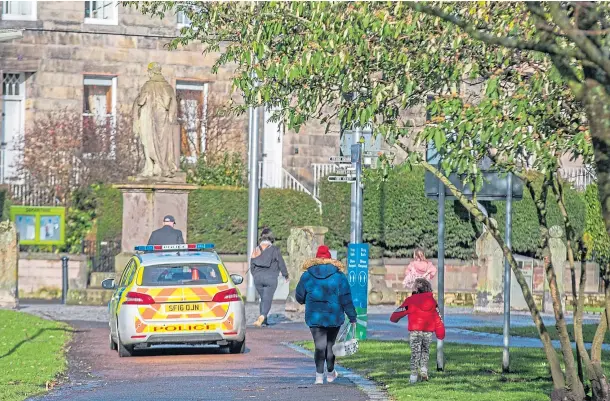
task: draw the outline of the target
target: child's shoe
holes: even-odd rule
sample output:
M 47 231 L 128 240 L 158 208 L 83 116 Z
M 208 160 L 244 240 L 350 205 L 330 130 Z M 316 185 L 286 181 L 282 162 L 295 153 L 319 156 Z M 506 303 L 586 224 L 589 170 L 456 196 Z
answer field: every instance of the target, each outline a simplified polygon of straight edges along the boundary
M 316 373 L 316 377 L 315 382 L 316 385 L 320 384 L 324 384 L 324 374 L 322 374 Z
M 413 373 L 410 377 L 410 384 L 416 384 L 418 380 L 418 375 L 413 375 Z
M 337 378 L 338 377 L 338 373 L 336 370 L 336 369 L 331 372 L 327 372 L 327 382 L 330 383 L 334 382 Z
M 427 382 L 429 380 L 428 373 L 427 371 L 421 371 L 420 376 L 422 382 Z

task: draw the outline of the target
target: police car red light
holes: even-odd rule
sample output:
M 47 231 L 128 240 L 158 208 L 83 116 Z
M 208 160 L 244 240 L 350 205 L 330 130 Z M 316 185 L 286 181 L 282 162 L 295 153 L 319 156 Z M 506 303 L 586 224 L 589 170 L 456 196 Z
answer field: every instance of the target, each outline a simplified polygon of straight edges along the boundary
M 128 292 L 126 296 L 125 300 L 123 304 L 126 305 L 151 305 L 155 303 L 154 299 L 149 295 L 136 292 Z
M 236 289 L 235 288 L 231 288 L 231 289 L 219 292 L 213 297 L 212 301 L 215 302 L 231 302 L 240 301 L 240 298 L 238 293 Z

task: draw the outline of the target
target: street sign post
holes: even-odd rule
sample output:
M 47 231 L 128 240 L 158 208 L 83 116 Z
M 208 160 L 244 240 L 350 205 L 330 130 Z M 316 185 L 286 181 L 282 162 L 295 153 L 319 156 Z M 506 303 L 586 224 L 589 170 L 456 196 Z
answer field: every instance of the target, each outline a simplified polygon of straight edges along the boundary
M 351 289 L 352 297 L 357 314 L 357 319 L 356 334 L 358 339 L 362 340 L 366 339 L 367 333 L 368 287 L 369 263 L 369 244 L 357 243 L 348 245 L 348 279 Z
M 356 177 L 352 176 L 328 176 L 328 178 L 327 178 L 329 182 L 348 182 L 352 183 L 356 182 Z

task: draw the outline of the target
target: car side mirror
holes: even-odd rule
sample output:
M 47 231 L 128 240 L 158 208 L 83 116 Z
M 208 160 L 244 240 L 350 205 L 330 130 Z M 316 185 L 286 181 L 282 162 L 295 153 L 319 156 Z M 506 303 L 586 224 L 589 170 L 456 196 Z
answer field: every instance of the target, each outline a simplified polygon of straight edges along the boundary
M 232 280 L 235 285 L 239 285 L 243 283 L 244 279 L 241 275 L 235 274 L 231 274 L 230 276 Z
M 102 288 L 110 290 L 115 289 L 115 280 L 111 278 L 110 278 L 103 280 L 102 283 L 101 282 Z

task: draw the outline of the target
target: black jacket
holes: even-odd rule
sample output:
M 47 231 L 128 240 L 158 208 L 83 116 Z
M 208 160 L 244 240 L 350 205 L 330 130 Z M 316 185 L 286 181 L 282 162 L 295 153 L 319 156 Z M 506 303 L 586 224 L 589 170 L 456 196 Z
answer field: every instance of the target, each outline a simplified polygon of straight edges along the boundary
M 288 278 L 289 276 L 284 259 L 281 254 L 280 249 L 273 245 L 271 245 L 264 249 L 258 257 L 251 259 L 251 264 L 250 269 L 254 277 L 258 275 L 263 276 L 267 275 L 277 277 L 281 271 L 282 277 Z
M 164 226 L 159 229 L 153 231 L 148 241 L 148 245 L 165 245 L 184 244 L 183 236 L 181 231 L 172 227 L 168 226 Z

